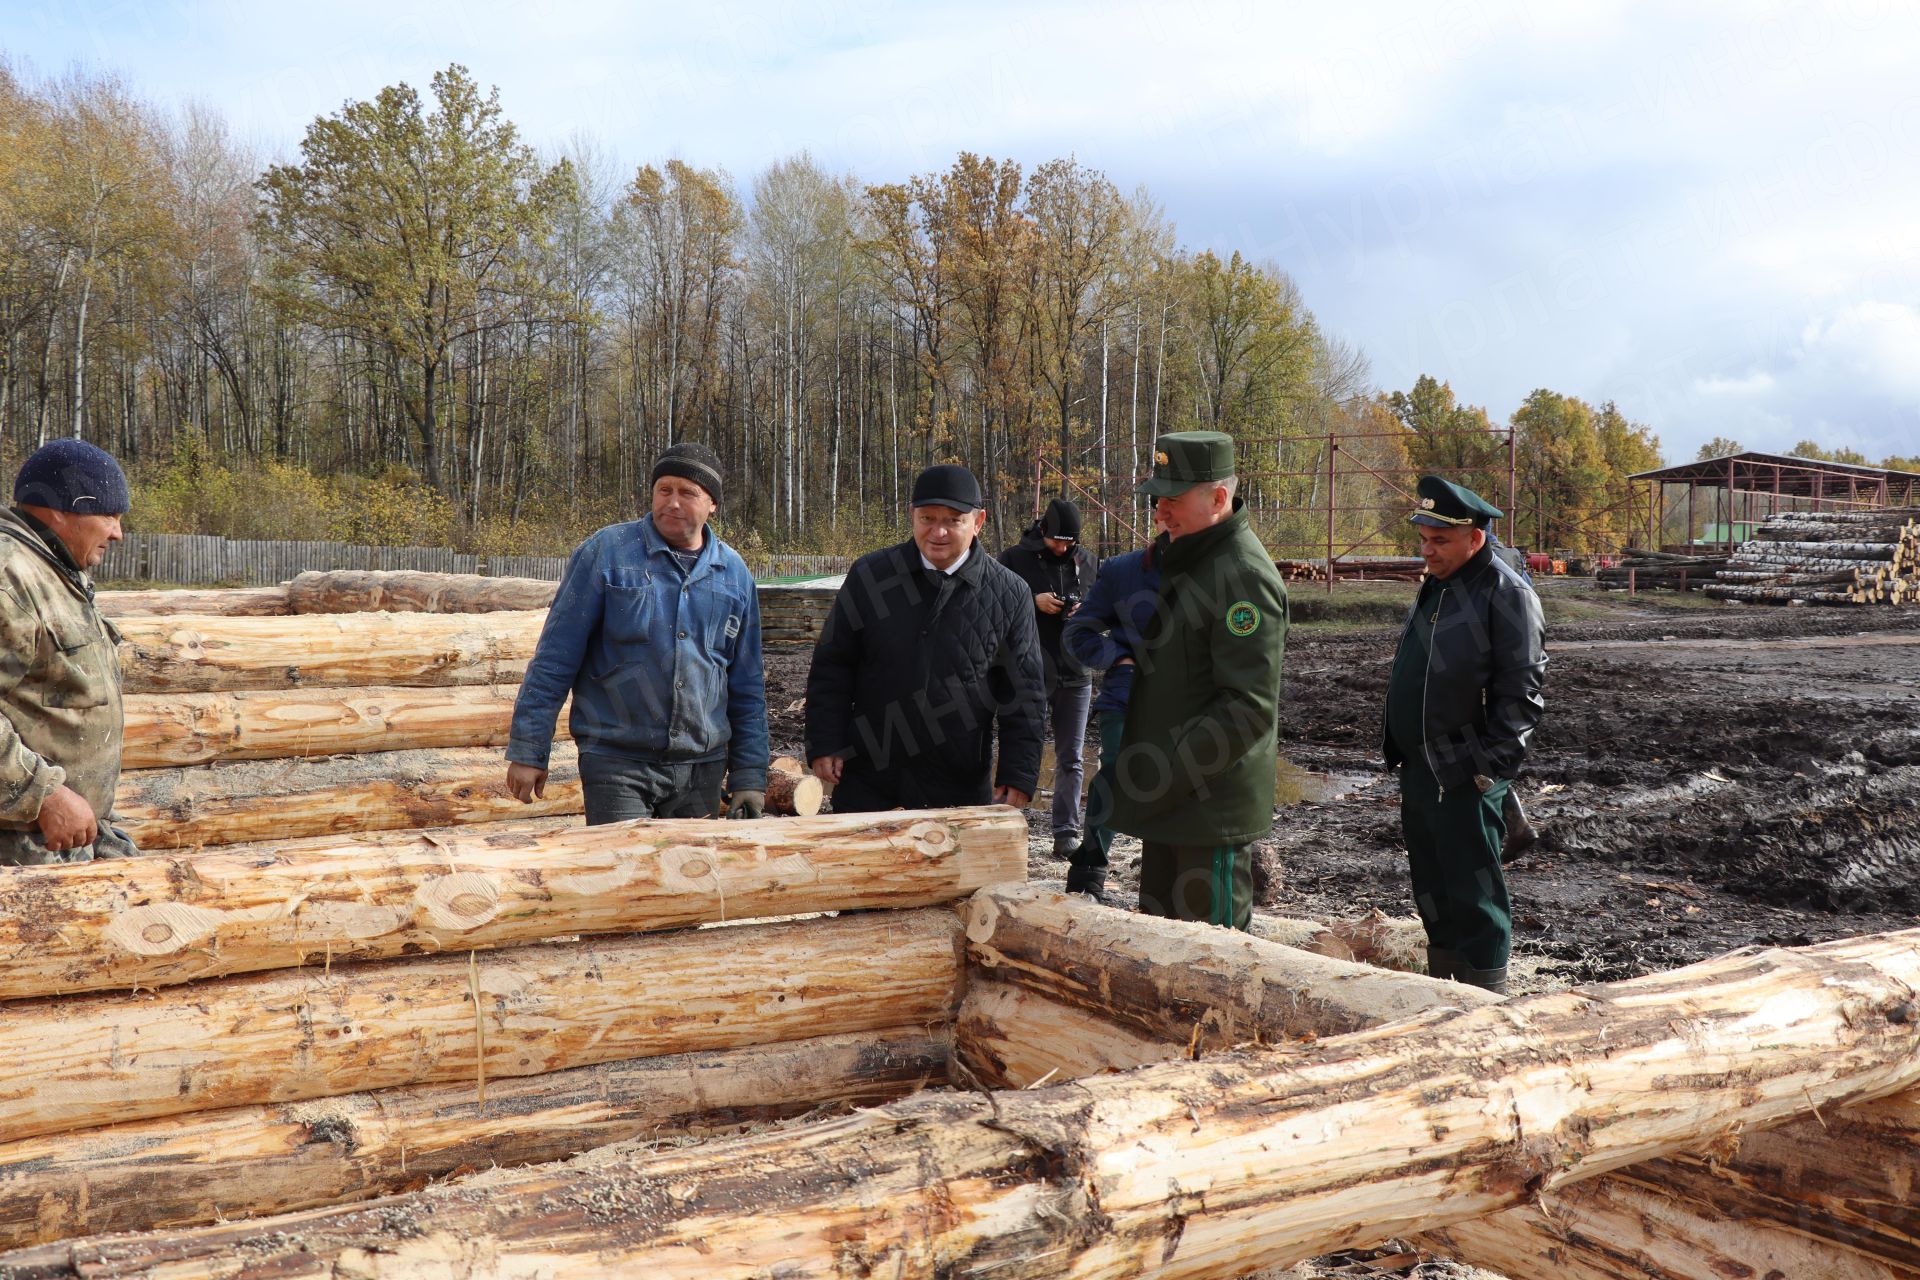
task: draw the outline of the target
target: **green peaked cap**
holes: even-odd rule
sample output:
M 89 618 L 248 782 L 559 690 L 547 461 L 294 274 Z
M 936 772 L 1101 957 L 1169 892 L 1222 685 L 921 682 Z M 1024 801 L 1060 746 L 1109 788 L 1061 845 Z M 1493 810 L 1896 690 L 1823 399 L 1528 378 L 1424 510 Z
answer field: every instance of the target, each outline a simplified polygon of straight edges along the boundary
M 1156 498 L 1177 496 L 1199 484 L 1227 479 L 1235 474 L 1235 454 L 1232 436 L 1217 431 L 1184 431 L 1161 435 L 1155 440 L 1152 477 L 1137 486 L 1137 495 Z
M 1503 518 L 1504 513 L 1487 502 L 1473 491 L 1433 474 L 1420 478 L 1417 487 L 1417 505 L 1409 517 L 1411 523 L 1440 527 L 1485 527 L 1493 520 Z

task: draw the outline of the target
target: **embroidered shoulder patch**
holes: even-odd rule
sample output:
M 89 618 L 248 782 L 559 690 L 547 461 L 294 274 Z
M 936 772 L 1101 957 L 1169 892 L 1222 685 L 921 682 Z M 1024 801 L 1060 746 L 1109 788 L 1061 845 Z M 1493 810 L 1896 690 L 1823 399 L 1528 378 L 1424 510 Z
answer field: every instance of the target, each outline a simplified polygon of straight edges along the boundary
M 1244 637 L 1252 634 L 1260 627 L 1261 619 L 1259 608 L 1249 601 L 1239 601 L 1230 606 L 1226 614 L 1226 625 L 1229 633 L 1237 637 Z

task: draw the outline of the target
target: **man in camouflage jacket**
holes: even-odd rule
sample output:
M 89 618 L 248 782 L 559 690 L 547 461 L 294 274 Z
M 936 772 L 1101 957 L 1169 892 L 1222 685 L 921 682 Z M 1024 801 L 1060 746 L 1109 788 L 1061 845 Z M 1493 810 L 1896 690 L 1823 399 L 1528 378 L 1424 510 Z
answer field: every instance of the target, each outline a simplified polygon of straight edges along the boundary
M 0 514 L 0 865 L 81 862 L 136 853 L 131 841 L 111 821 L 122 751 L 123 713 L 117 651 L 120 634 L 96 609 L 87 569 L 98 565 L 108 544 L 122 537 L 120 518 L 130 505 L 126 481 L 117 463 L 101 450 L 77 440 L 59 440 L 29 457 L 14 485 L 15 506 Z

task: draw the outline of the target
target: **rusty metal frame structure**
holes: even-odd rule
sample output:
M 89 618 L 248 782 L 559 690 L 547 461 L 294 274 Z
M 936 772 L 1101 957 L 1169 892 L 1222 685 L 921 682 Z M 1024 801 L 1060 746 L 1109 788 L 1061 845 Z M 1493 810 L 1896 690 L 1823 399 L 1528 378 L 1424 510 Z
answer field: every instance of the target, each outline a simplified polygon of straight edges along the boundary
M 1706 488 L 1713 496 L 1713 513 L 1724 527 L 1724 547 L 1730 553 L 1738 544 L 1735 533 L 1740 523 L 1753 523 L 1763 498 L 1767 515 L 1791 509 L 1820 510 L 1866 509 L 1920 503 L 1920 473 L 1749 451 L 1632 474 L 1628 479 L 1636 501 L 1646 512 L 1647 547 L 1663 550 L 1662 532 L 1684 501 L 1685 537 L 1675 547 L 1690 549 L 1706 545 L 1697 540 L 1699 491 Z M 1685 486 L 1685 499 L 1669 499 L 1669 489 Z M 1745 498 L 1744 518 L 1736 514 L 1736 500 Z
M 1263 445 L 1316 442 L 1324 446 L 1324 466 L 1310 471 L 1257 470 L 1248 473 L 1257 478 L 1325 479 L 1327 503 L 1269 508 L 1275 514 L 1316 514 L 1325 509 L 1325 540 L 1308 543 L 1275 544 L 1271 548 L 1279 559 L 1296 558 L 1281 554 L 1288 551 L 1319 552 L 1320 556 L 1302 555 L 1301 560 L 1323 559 L 1327 569 L 1326 588 L 1330 595 L 1340 574 L 1339 561 L 1378 545 L 1389 530 L 1403 517 L 1397 514 L 1387 523 L 1374 524 L 1360 539 L 1342 546 L 1336 529 L 1340 513 L 1374 512 L 1375 506 L 1339 503 L 1337 483 L 1340 477 L 1362 471 L 1405 499 L 1409 511 L 1417 503 L 1414 486 L 1419 476 L 1428 474 L 1451 475 L 1482 473 L 1490 468 L 1395 468 L 1385 472 L 1362 461 L 1351 449 L 1342 449 L 1342 442 L 1373 439 L 1407 439 L 1419 433 L 1407 432 L 1329 432 L 1325 435 L 1280 435 L 1245 438 L 1247 443 Z M 1495 444 L 1504 436 L 1507 489 L 1504 506 L 1506 539 L 1511 543 L 1518 518 L 1517 501 L 1517 433 L 1510 427 L 1498 427 L 1487 430 L 1438 433 L 1424 438 L 1469 438 Z M 1343 453 L 1349 461 L 1344 469 L 1341 464 Z
M 1327 567 L 1327 589 L 1330 594 L 1339 575 L 1339 560 L 1380 544 L 1391 524 L 1376 524 L 1358 540 L 1341 546 L 1337 520 L 1341 513 L 1375 512 L 1375 506 L 1338 503 L 1337 480 L 1357 470 L 1368 474 L 1405 499 L 1409 510 L 1417 500 L 1412 489 L 1419 476 L 1427 474 L 1454 475 L 1483 473 L 1490 468 L 1398 468 L 1384 472 L 1363 462 L 1350 450 L 1342 450 L 1342 442 L 1372 439 L 1407 439 L 1419 432 L 1332 432 L 1317 434 L 1235 435 L 1238 444 L 1262 446 L 1310 442 L 1324 446 L 1324 464 L 1309 471 L 1245 470 L 1242 478 L 1262 479 L 1277 478 L 1325 479 L 1327 503 L 1266 508 L 1266 514 L 1326 514 L 1325 539 L 1321 541 L 1271 544 L 1277 559 L 1323 560 Z M 1431 434 L 1427 438 L 1470 438 L 1498 446 L 1504 437 L 1506 481 L 1505 534 L 1510 543 L 1519 517 L 1517 506 L 1517 434 L 1512 427 Z M 1048 473 L 1127 529 L 1138 543 L 1145 538 L 1127 517 L 1105 503 L 1094 490 L 1068 475 L 1056 460 L 1037 450 L 1034 462 L 1034 509 L 1037 517 L 1043 501 L 1043 486 Z M 1099 445 L 1077 451 L 1081 456 L 1102 451 Z M 1131 448 L 1123 444 L 1106 446 L 1108 452 Z M 1281 553 L 1291 551 L 1318 553 L 1293 557 Z M 1350 461 L 1344 469 L 1340 462 L 1343 452 Z

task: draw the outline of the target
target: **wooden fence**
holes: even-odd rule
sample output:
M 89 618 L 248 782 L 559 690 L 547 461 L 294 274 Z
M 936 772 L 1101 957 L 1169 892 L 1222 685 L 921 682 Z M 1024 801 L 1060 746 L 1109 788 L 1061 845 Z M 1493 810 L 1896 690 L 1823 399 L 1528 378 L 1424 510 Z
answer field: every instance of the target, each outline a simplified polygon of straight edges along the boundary
M 559 580 L 567 562 L 564 556 L 480 556 L 439 548 L 371 546 L 330 542 L 231 540 L 217 536 L 132 533 L 110 547 L 94 576 L 101 581 L 149 581 L 191 586 L 278 584 L 306 571 L 353 570 L 410 570 Z M 850 562 L 842 557 L 767 555 L 749 559 L 749 567 L 758 578 L 815 574 L 824 576 L 845 571 Z

